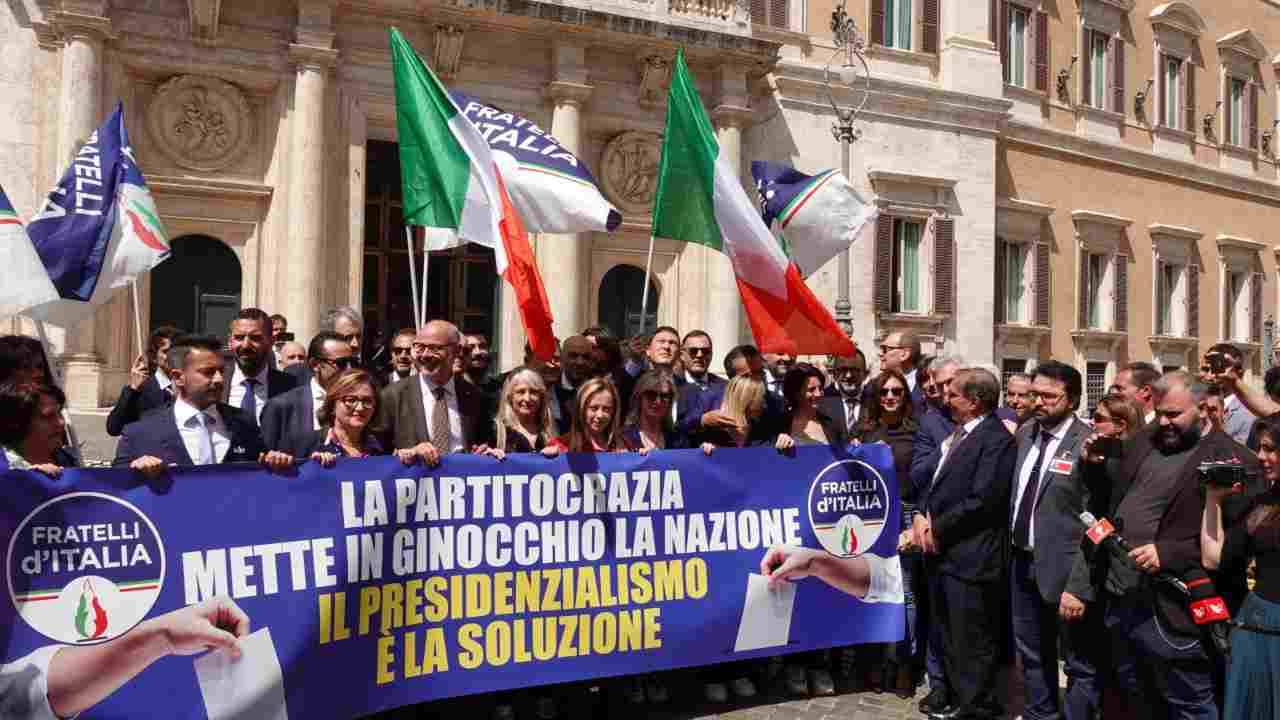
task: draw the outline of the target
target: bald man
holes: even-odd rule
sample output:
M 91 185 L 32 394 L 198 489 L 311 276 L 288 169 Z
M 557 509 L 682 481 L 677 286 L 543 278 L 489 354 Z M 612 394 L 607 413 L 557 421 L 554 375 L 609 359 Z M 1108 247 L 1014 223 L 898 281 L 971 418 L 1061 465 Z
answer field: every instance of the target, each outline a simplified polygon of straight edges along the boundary
M 469 452 L 474 446 L 488 443 L 492 428 L 493 409 L 481 391 L 460 374 L 453 373 L 454 361 L 462 352 L 462 337 L 457 327 L 446 321 L 433 319 L 419 330 L 412 344 L 417 367 L 417 382 L 400 382 L 383 389 L 374 428 L 386 449 L 415 450 L 420 457 L 429 459 L 456 452 Z
M 300 343 L 294 341 L 290 341 L 282 344 L 278 352 L 277 357 L 279 365 L 279 369 L 283 370 L 288 367 L 300 364 L 305 363 L 307 355 L 307 349 Z

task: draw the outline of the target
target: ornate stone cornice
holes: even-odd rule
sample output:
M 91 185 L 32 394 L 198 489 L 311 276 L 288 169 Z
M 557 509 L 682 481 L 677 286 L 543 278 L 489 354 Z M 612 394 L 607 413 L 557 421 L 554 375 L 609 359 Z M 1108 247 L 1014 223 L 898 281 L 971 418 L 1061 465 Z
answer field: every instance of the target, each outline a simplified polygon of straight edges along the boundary
M 552 81 L 544 89 L 544 95 L 557 104 L 565 104 L 580 107 L 585 104 L 594 90 L 594 86 L 564 81 Z
M 189 28 L 192 41 L 196 44 L 206 46 L 216 45 L 219 27 L 221 0 L 187 0 L 189 13 Z
M 101 16 L 62 11 L 56 11 L 49 14 L 49 25 L 58 36 L 68 39 L 73 38 L 80 38 L 98 41 L 114 40 L 118 37 L 109 18 Z
M 337 63 L 339 56 L 339 51 L 329 48 L 298 44 L 290 44 L 288 54 L 290 63 L 298 69 L 305 69 L 320 72 L 327 72 Z
M 717 128 L 727 127 L 740 129 L 746 126 L 755 115 L 750 108 L 726 104 L 717 106 L 711 110 L 710 117 Z

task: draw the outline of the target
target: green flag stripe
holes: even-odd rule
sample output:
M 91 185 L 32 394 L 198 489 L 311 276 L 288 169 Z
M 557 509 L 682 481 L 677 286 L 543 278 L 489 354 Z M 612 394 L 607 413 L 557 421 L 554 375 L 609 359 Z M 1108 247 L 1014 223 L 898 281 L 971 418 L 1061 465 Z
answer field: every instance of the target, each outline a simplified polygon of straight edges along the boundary
M 162 227 L 160 220 L 146 207 L 142 204 L 135 201 L 130 203 L 132 209 L 145 217 L 153 227 L 158 228 Z
M 470 176 L 470 159 L 453 134 L 448 122 L 458 114 L 456 108 L 438 80 L 396 28 L 390 30 L 396 97 L 398 136 L 405 224 L 457 229 L 460 223 Z
M 714 210 L 715 165 L 719 152 L 713 128 L 691 78 L 681 49 L 677 53 L 669 91 L 666 130 L 663 143 L 652 222 L 654 235 L 675 240 L 702 244 L 717 250 L 722 250 L 722 235 Z

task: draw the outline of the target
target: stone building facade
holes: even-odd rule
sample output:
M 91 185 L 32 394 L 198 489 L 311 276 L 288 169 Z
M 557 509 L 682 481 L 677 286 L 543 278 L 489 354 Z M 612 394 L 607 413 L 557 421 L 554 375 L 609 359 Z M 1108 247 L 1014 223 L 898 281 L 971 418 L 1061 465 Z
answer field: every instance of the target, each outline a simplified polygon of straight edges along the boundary
M 723 149 L 750 184 L 750 160 L 782 161 L 810 173 L 842 164 L 831 105 L 863 104 L 847 175 L 882 210 L 881 219 L 849 251 L 852 336 L 869 352 L 886 333 L 903 328 L 921 333 L 928 351 L 948 351 L 1011 368 L 1053 355 L 1110 375 L 1124 358 L 1182 359 L 1209 341 L 1256 325 L 1248 314 L 1212 317 L 1221 285 L 1273 308 L 1276 262 L 1266 230 L 1278 199 L 1271 125 L 1276 81 L 1264 40 L 1280 9 L 1264 0 L 1197 13 L 1184 2 L 1140 9 L 1130 0 L 856 0 L 843 4 L 867 38 L 870 81 L 850 89 L 826 72 L 841 65 L 828 29 L 834 0 L 8 0 L 0 5 L 0 182 L 26 218 L 61 172 L 72 148 L 98 125 L 117 98 L 124 102 L 134 146 L 173 242 L 174 256 L 138 284 L 143 328 L 165 322 L 218 333 L 235 308 L 252 305 L 285 314 L 298 337 L 310 337 L 328 306 L 350 303 L 366 312 L 369 343 L 410 322 L 408 266 L 400 209 L 393 84 L 386 32 L 397 25 L 451 87 L 535 121 L 587 162 L 625 220 L 616 232 L 534 238 L 560 334 L 601 322 L 624 334 L 637 323 L 670 60 L 683 47 Z M 701 247 L 657 239 L 649 322 L 709 330 L 720 353 L 749 337 L 726 258 Z M 428 312 L 495 337 L 504 368 L 519 363 L 523 334 L 488 253 L 471 247 L 433 255 L 429 267 Z M 128 373 L 137 333 L 126 293 L 82 326 L 49 338 L 66 372 L 72 405 L 83 408 L 109 404 Z M 1135 117 L 1135 94 L 1166 55 L 1192 59 L 1199 72 L 1194 134 Z M 1160 272 L 1177 281 L 1173 298 L 1186 299 L 1190 267 L 1198 267 L 1199 328 L 1182 319 L 1151 330 L 1161 294 L 1144 290 Z M 1104 42 L 1128 47 L 1120 89 L 1083 84 L 1079 44 L 1097 41 L 1106 65 Z M 1238 78 L 1234 125 L 1217 116 L 1214 133 L 1231 131 L 1239 146 L 1200 134 L 1200 116 L 1213 112 L 1218 76 Z M 834 260 L 809 280 L 820 297 L 835 305 L 840 277 Z M 1080 313 L 1080 278 L 1089 297 L 1125 297 Z M 1016 50 L 1018 73 L 1003 71 L 1003 47 Z M 1240 93 L 1258 109 L 1257 125 L 1239 111 Z M 31 333 L 29 322 L 14 318 L 6 329 Z M 1088 107 L 1086 94 L 1124 110 Z

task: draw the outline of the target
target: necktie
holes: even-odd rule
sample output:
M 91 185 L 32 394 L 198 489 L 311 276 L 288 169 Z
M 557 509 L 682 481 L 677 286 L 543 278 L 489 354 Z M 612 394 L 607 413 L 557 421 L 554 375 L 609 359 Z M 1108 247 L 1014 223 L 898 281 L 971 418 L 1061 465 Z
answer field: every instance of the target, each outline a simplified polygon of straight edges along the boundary
M 245 389 L 244 395 L 240 408 L 252 419 L 256 422 L 257 418 L 256 411 L 257 406 L 256 399 L 254 392 L 254 387 L 257 383 L 256 378 L 246 378 L 241 382 Z
M 216 460 L 212 439 L 211 428 L 213 418 L 202 412 L 193 417 L 199 429 L 197 433 L 198 449 L 198 457 L 192 459 L 196 465 L 208 465 L 215 464 Z
M 450 442 L 450 428 L 446 396 L 446 391 L 444 387 L 436 387 L 432 389 L 435 400 L 433 405 L 430 426 L 430 443 L 440 451 L 446 453 L 451 451 Z
M 1027 549 L 1031 548 L 1030 530 L 1031 518 L 1040 483 L 1041 471 L 1049 442 L 1054 437 L 1043 429 L 1039 430 L 1040 441 L 1038 454 L 1032 466 L 1030 473 L 1019 502 L 1018 510 L 1013 529 L 1013 541 L 1016 547 Z
M 847 431 L 852 431 L 857 427 L 857 402 L 849 398 L 845 403 Z

